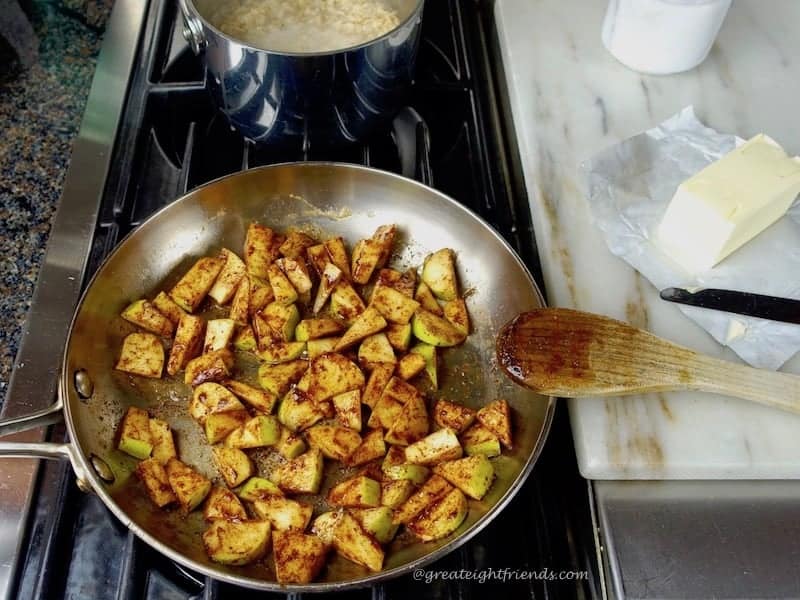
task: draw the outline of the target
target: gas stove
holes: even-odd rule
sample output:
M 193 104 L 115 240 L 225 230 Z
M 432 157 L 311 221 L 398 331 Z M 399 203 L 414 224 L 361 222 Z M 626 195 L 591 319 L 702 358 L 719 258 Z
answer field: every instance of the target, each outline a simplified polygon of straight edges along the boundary
M 299 160 L 324 160 L 362 164 L 415 178 L 444 192 L 482 216 L 517 250 L 541 286 L 539 265 L 496 43 L 492 3 L 469 0 L 434 0 L 426 5 L 416 79 L 407 104 L 390 126 L 362 143 L 338 149 L 254 147 L 229 127 L 210 102 L 202 65 L 184 42 L 177 4 L 174 0 L 116 0 L 45 261 L 2 416 L 9 417 L 43 408 L 54 399 L 61 349 L 80 289 L 118 241 L 155 211 L 191 189 L 216 178 L 256 166 Z M 79 491 L 68 463 L 9 460 L 0 461 L 4 473 L 11 473 L 11 485 L 0 488 L 0 528 L 7 543 L 0 550 L 0 594 L 6 598 L 218 598 L 256 595 L 186 570 L 143 543 L 119 523 L 96 496 Z M 506 510 L 474 539 L 429 568 L 433 571 L 528 571 L 540 576 L 514 581 L 437 580 L 431 584 L 407 576 L 370 588 L 337 595 L 355 598 L 483 598 L 496 592 L 514 598 L 601 597 L 588 487 L 578 474 L 566 413 L 558 410 L 548 442 L 529 480 Z M 50 431 L 27 434 L 25 439 L 65 440 L 64 426 L 56 425 Z M 559 581 L 562 572 L 582 575 Z

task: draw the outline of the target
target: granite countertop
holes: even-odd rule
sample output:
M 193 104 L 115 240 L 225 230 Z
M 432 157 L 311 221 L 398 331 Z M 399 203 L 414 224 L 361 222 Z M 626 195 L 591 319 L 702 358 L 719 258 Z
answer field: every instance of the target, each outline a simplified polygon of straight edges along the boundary
M 21 71 L 7 64 L 0 64 L 0 122 L 4 124 L 3 141 L 0 145 L 0 316 L 4 323 L 0 331 L 0 403 L 4 399 L 21 332 L 29 307 L 71 154 L 72 141 L 80 125 L 111 0 L 33 0 L 29 7 L 29 17 L 39 41 L 38 57 L 31 67 Z

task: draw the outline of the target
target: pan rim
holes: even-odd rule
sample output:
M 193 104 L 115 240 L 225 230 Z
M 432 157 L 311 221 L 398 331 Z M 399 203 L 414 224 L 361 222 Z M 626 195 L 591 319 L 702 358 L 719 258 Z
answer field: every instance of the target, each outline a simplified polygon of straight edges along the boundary
M 74 311 L 62 359 L 60 392 L 62 396 L 64 419 L 75 456 L 88 479 L 92 489 L 101 499 L 107 508 L 135 535 L 154 549 L 181 565 L 216 580 L 255 590 L 286 593 L 325 593 L 366 587 L 419 569 L 449 554 L 470 540 L 492 522 L 517 494 L 528 478 L 542 451 L 549 435 L 557 404 L 555 396 L 545 396 L 547 404 L 538 438 L 522 469 L 506 491 L 488 511 L 466 530 L 439 548 L 410 562 L 356 579 L 343 581 L 302 584 L 286 584 L 229 573 L 194 560 L 156 538 L 129 517 L 113 498 L 93 468 L 79 441 L 78 433 L 74 426 L 68 394 L 68 357 L 76 322 L 88 293 L 106 266 L 137 232 L 179 203 L 185 202 L 196 194 L 223 181 L 252 173 L 283 168 L 327 168 L 367 172 L 372 176 L 396 179 L 438 196 L 442 201 L 480 223 L 506 250 L 522 270 L 542 307 L 547 306 L 544 297 L 528 268 L 508 242 L 482 217 L 446 194 L 417 181 L 398 174 L 371 167 L 349 163 L 325 161 L 302 161 L 266 165 L 216 178 L 180 196 L 154 213 L 120 240 L 87 282 Z

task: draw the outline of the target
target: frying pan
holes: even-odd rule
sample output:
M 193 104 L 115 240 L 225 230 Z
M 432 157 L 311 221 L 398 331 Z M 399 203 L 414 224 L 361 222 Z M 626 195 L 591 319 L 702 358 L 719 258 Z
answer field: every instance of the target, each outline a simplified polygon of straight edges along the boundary
M 533 279 L 516 254 L 489 225 L 445 195 L 403 177 L 360 166 L 324 163 L 295 163 L 258 168 L 226 177 L 192 191 L 151 217 L 120 243 L 95 274 L 80 301 L 72 323 L 61 369 L 58 400 L 53 407 L 29 416 L 0 423 L 0 436 L 52 422 L 63 414 L 71 442 L 67 444 L 33 444 L 0 442 L 0 456 L 69 457 L 81 488 L 95 492 L 116 516 L 145 542 L 186 567 L 236 585 L 272 591 L 330 591 L 369 584 L 403 574 L 439 558 L 467 541 L 495 517 L 523 484 L 543 446 L 555 407 L 554 398 L 536 395 L 509 382 L 495 364 L 495 339 L 502 325 L 521 312 L 543 306 L 543 299 Z M 205 527 L 200 510 L 183 517 L 179 511 L 165 511 L 152 505 L 132 472 L 137 461 L 115 449 L 115 432 L 122 415 L 130 404 L 142 407 L 173 425 L 180 458 L 211 478 L 219 480 L 200 427 L 188 416 L 187 401 L 192 391 L 181 382 L 132 377 L 113 369 L 124 336 L 135 329 L 118 316 L 130 301 L 168 289 L 200 256 L 215 255 L 222 246 L 241 251 L 247 226 L 253 220 L 280 230 L 298 226 L 320 237 L 342 235 L 350 244 L 371 234 L 381 224 L 396 223 L 400 231 L 392 266 L 419 266 L 427 253 L 443 247 L 453 247 L 474 330 L 464 345 L 441 353 L 441 389 L 431 396 L 455 399 L 475 408 L 504 397 L 513 410 L 514 449 L 493 460 L 498 479 L 482 502 L 470 500 L 468 517 L 456 532 L 444 539 L 426 544 L 402 535 L 387 549 L 384 571 L 373 574 L 333 554 L 319 583 L 283 586 L 276 583 L 271 557 L 246 567 L 224 567 L 208 560 L 199 537 Z M 236 357 L 240 380 L 253 382 L 256 365 L 242 357 Z M 253 457 L 262 475 L 269 475 L 269 463 L 257 452 Z M 326 479 L 328 486 L 343 474 L 331 463 Z

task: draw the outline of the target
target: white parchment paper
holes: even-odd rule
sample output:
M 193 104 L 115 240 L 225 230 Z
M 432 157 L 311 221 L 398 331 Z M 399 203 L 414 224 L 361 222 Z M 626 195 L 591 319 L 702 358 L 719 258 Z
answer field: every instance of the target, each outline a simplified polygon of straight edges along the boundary
M 692 108 L 688 107 L 654 128 L 603 151 L 582 165 L 587 176 L 589 201 L 596 224 L 603 232 L 609 249 L 634 267 L 658 289 L 669 287 L 730 289 L 800 299 L 800 203 L 796 202 L 783 218 L 712 269 L 691 275 L 664 254 L 653 242 L 655 230 L 679 184 L 738 145 L 742 140 L 733 135 L 720 133 L 704 126 L 696 117 Z M 720 343 L 728 346 L 752 366 L 776 370 L 800 349 L 800 326 L 776 322 L 694 307 L 680 306 L 682 312 L 711 334 Z

